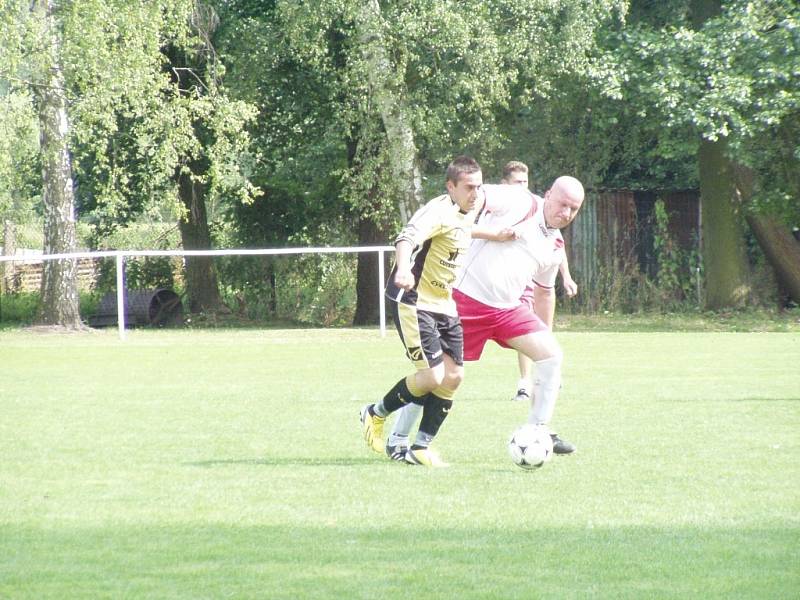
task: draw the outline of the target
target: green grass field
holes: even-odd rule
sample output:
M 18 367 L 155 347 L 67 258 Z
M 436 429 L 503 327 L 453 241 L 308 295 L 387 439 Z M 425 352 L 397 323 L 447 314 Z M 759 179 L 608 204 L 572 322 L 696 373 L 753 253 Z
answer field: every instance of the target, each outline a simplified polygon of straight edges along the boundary
M 410 598 L 800 598 L 800 333 L 622 333 L 565 331 L 559 334 L 566 353 L 563 388 L 554 426 L 579 449 L 532 473 L 515 468 L 505 452 L 506 437 L 526 418 L 527 408 L 509 401 L 516 379 L 516 356 L 493 345 L 480 363 L 467 365 L 467 378 L 436 446 L 452 468 L 432 470 L 394 464 L 369 451 L 360 436 L 357 411 L 410 370 L 395 335 L 365 330 L 135 331 L 122 343 L 113 331 L 72 335 L 0 330 L 0 599 L 133 598 L 405 599 Z

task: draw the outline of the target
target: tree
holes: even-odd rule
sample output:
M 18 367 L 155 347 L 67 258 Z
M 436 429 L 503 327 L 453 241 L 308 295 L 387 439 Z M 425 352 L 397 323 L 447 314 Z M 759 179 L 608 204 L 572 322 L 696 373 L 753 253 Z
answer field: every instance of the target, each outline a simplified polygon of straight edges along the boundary
M 744 256 L 743 220 L 746 215 L 771 214 L 787 223 L 800 218 L 795 172 L 798 159 L 797 115 L 800 104 L 800 89 L 792 83 L 800 52 L 800 7 L 787 0 L 754 3 L 744 0 L 693 0 L 671 16 L 659 11 L 653 27 L 641 20 L 624 30 L 616 51 L 623 66 L 621 75 L 627 96 L 635 101 L 641 115 L 654 119 L 668 130 L 688 131 L 702 139 L 697 155 L 703 206 L 704 255 L 708 308 L 741 305 L 748 285 Z M 737 200 L 746 196 L 736 193 L 734 172 L 742 165 L 756 172 L 751 200 L 744 206 Z
M 210 249 L 213 245 L 210 221 L 220 220 L 225 204 L 249 202 L 260 193 L 243 172 L 251 158 L 250 140 L 245 128 L 256 112 L 249 104 L 229 98 L 222 84 L 224 71 L 217 61 L 213 39 L 219 19 L 205 3 L 186 0 L 165 0 L 160 6 L 156 3 L 126 6 L 118 28 L 134 39 L 126 40 L 104 39 L 111 48 L 124 41 L 139 52 L 124 50 L 125 61 L 120 66 L 128 75 L 123 82 L 108 74 L 108 64 L 101 61 L 89 65 L 89 72 L 75 78 L 75 94 L 81 98 L 80 105 L 94 110 L 82 110 L 81 135 L 77 143 L 81 169 L 80 178 L 85 195 L 83 206 L 95 221 L 99 236 L 144 214 L 177 220 L 184 250 Z M 216 310 L 222 306 L 212 257 L 188 257 L 185 263 L 185 281 L 190 311 Z M 97 17 L 99 27 L 106 14 L 84 16 L 84 22 Z
M 208 96 L 217 88 L 217 82 L 213 80 L 213 48 L 210 41 L 217 24 L 217 16 L 209 9 L 199 5 L 194 10 L 192 21 L 200 36 L 198 47 L 187 50 L 172 45 L 167 52 L 176 87 L 180 96 L 179 102 L 184 101 L 191 128 L 189 136 L 195 142 L 175 167 L 174 177 L 177 182 L 177 193 L 183 209 L 178 220 L 184 250 L 210 249 L 212 245 L 206 202 L 209 189 L 209 175 L 211 163 L 207 150 L 213 143 L 214 132 L 207 124 L 208 115 L 196 109 L 196 104 L 208 100 Z M 212 257 L 186 257 L 185 263 L 186 285 L 190 312 L 218 311 L 223 305 Z M 213 110 L 213 101 L 208 103 L 207 109 Z
M 750 290 L 742 224 L 735 202 L 735 185 L 733 169 L 727 150 L 728 143 L 726 133 L 701 138 L 698 156 L 702 216 L 703 248 L 703 259 L 706 277 L 706 308 L 741 307 L 747 302 Z M 721 14 L 721 0 L 692 0 L 691 5 L 692 22 L 695 29 L 701 30 L 705 23 Z M 721 65 L 709 61 L 697 75 L 713 81 L 714 73 Z M 716 129 L 723 129 L 726 123 L 716 122 Z M 713 83 L 709 83 L 707 92 L 713 90 Z
M 395 68 L 390 59 L 384 33 L 387 26 L 382 17 L 378 0 L 361 0 L 361 4 L 357 7 L 355 19 L 358 44 L 366 65 L 370 95 L 378 109 L 386 136 L 388 161 L 399 191 L 397 201 L 401 222 L 405 223 L 422 203 L 421 175 L 417 163 L 417 153 L 409 110 L 406 101 L 405 81 Z
M 419 200 L 442 192 L 444 167 L 458 153 L 478 154 L 489 173 L 498 161 L 496 154 L 516 131 L 504 127 L 503 119 L 518 109 L 516 97 L 527 96 L 524 106 L 533 106 L 536 93 L 549 91 L 559 71 L 584 69 L 588 63 L 586 53 L 598 24 L 621 13 L 623 3 L 610 0 L 551 2 L 506 0 L 452 2 L 349 0 L 319 3 L 311 12 L 302 3 L 238 1 L 218 3 L 236 12 L 236 35 L 229 35 L 223 52 L 237 90 L 247 90 L 249 100 L 262 107 L 258 136 L 266 150 L 262 167 L 267 186 L 302 180 L 312 196 L 319 190 L 313 178 L 299 180 L 310 171 L 336 174 L 334 194 L 350 206 L 361 244 L 388 238 Z M 374 296 L 374 268 L 359 270 L 359 289 Z M 414 166 L 422 172 L 421 193 Z M 336 227 L 326 231 L 352 236 Z
M 76 246 L 75 210 L 71 163 L 68 147 L 69 124 L 67 116 L 64 79 L 60 58 L 62 44 L 54 13 L 54 3 L 50 0 L 35 0 L 31 5 L 33 14 L 40 25 L 44 50 L 41 65 L 41 78 L 34 87 L 37 98 L 42 160 L 42 199 L 44 210 L 44 254 L 55 254 L 75 252 Z M 44 262 L 41 289 L 40 322 L 49 325 L 59 325 L 71 329 L 81 328 L 77 287 L 77 262 L 73 260 L 50 260 Z
M 3 30 L 3 64 L 10 67 L 1 74 L 17 88 L 33 88 L 45 101 L 69 100 L 70 128 L 63 131 L 62 159 L 74 158 L 78 203 L 84 217 L 92 221 L 98 242 L 112 229 L 144 214 L 180 220 L 185 249 L 211 248 L 207 206 L 250 201 L 258 192 L 243 173 L 250 149 L 245 124 L 254 114 L 252 107 L 229 98 L 220 84 L 222 72 L 216 69 L 212 43 L 214 15 L 193 0 L 162 0 L 144 3 L 131 3 L 120 0 L 82 0 L 60 4 L 48 14 L 59 37 L 57 55 L 63 76 L 60 92 L 51 98 L 46 92 L 53 87 L 31 83 L 28 73 L 37 73 L 39 38 L 32 30 L 33 20 L 23 11 L 23 1 L 3 3 L 3 22 L 13 26 Z M 209 259 L 188 259 L 186 281 L 192 307 L 219 306 L 219 296 Z M 48 236 L 59 235 L 68 211 L 50 212 L 61 219 L 59 228 L 48 229 Z M 54 127 L 41 127 L 43 139 L 53 139 Z M 172 52 L 175 63 L 168 63 L 166 49 Z

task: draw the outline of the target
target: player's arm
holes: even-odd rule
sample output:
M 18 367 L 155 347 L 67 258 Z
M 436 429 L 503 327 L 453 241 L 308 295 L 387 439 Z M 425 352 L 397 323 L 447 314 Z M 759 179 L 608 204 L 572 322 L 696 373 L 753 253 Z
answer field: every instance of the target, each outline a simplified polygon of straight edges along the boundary
M 442 219 L 438 204 L 433 200 L 417 210 L 397 237 L 395 241 L 395 255 L 396 271 L 394 279 L 395 285 L 402 289 L 409 290 L 413 288 L 415 283 L 414 276 L 412 272 L 412 257 L 414 248 L 421 245 L 424 241 L 433 236 L 441 229 Z
M 567 257 L 565 252 L 564 258 L 559 267 L 559 272 L 562 278 L 562 283 L 567 296 L 572 297 L 576 295 L 578 290 L 577 284 L 572 277 L 570 271 Z
M 411 259 L 413 248 L 412 243 L 405 239 L 399 239 L 395 245 L 396 274 L 395 272 L 394 282 L 397 287 L 407 290 L 413 289 L 415 281 L 413 276 Z
M 490 228 L 480 225 L 476 225 L 472 228 L 471 237 L 474 239 L 485 239 L 485 240 L 502 242 L 517 239 L 517 233 L 511 228 L 503 228 L 499 229 L 495 228 Z
M 556 296 L 554 287 L 545 287 L 535 283 L 533 288 L 534 302 L 534 311 L 539 318 L 552 330 L 555 310 Z

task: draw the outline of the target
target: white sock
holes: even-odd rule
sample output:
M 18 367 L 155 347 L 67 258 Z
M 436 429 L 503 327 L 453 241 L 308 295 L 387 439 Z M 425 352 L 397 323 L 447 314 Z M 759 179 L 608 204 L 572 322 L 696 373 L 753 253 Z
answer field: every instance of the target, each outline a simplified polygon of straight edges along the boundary
M 422 413 L 423 406 L 415 403 L 409 403 L 397 411 L 397 417 L 393 426 L 392 431 L 387 441 L 388 445 L 397 445 L 399 443 L 407 445 L 410 433 Z
M 561 381 L 561 368 L 563 355 L 560 351 L 558 354 L 547 359 L 535 362 L 536 371 L 533 389 L 534 395 L 529 415 L 528 422 L 534 424 L 548 424 L 551 420 L 553 415 Z
M 530 397 L 531 393 L 531 380 L 527 378 L 519 378 L 517 385 L 517 391 L 524 390 Z

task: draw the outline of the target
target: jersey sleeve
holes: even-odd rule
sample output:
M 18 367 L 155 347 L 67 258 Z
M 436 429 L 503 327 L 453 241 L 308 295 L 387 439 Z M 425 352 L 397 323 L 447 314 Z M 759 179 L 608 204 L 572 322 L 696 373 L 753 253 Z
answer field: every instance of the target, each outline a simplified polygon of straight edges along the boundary
M 565 257 L 565 245 L 562 237 L 560 233 L 556 231 L 556 237 L 553 243 L 554 249 L 556 253 L 557 261 L 551 266 L 541 269 L 533 278 L 534 285 L 544 288 L 550 289 L 555 287 L 556 280 L 560 265 L 563 261 Z
M 556 279 L 558 272 L 558 264 L 553 266 L 540 270 L 532 279 L 534 285 L 546 289 L 551 289 L 555 287 Z

